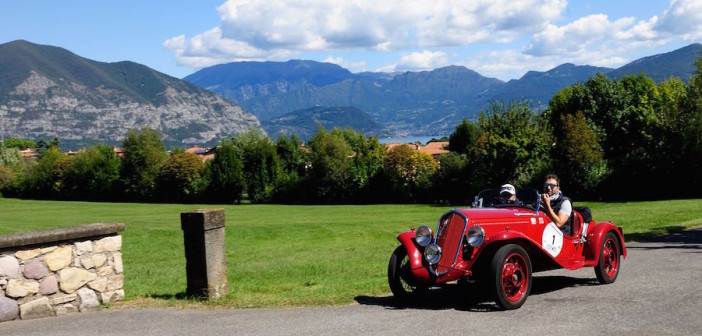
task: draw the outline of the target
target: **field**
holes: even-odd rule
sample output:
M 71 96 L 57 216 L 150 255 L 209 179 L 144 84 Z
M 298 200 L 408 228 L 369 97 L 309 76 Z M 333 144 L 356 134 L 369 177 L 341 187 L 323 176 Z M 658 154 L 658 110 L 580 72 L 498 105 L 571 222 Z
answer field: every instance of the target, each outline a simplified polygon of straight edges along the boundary
M 154 306 L 200 305 L 230 307 L 281 307 L 349 304 L 358 296 L 388 296 L 389 292 L 386 281 L 387 260 L 398 243 L 395 238 L 399 232 L 424 224 L 434 227 L 439 216 L 451 208 L 447 206 L 417 205 L 301 206 L 269 205 L 206 205 L 65 202 L 0 199 L 0 234 L 94 223 L 125 223 L 127 229 L 122 233 L 126 300 L 125 305 Z M 186 285 L 183 234 L 180 228 L 180 213 L 200 208 L 223 208 L 227 219 L 226 236 L 229 296 L 214 303 L 198 303 L 183 298 Z M 702 200 L 674 200 L 668 201 L 625 203 L 577 203 L 590 206 L 596 221 L 610 220 L 623 227 L 627 240 L 637 240 L 645 237 L 702 225 Z

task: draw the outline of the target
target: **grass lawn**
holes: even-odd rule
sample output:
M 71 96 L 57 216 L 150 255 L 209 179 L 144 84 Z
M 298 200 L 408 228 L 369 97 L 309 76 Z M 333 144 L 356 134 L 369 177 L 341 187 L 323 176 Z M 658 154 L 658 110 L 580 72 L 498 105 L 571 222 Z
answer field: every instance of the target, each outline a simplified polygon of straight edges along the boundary
M 391 253 L 398 244 L 395 238 L 399 232 L 424 224 L 434 227 L 440 215 L 451 208 L 447 206 L 416 205 L 300 206 L 270 205 L 197 205 L 68 202 L 0 199 L 0 234 L 94 223 L 125 223 L 122 251 L 125 271 L 126 304 L 180 306 L 189 304 L 231 307 L 276 307 L 349 304 L 358 296 L 389 296 L 386 280 L 387 263 Z M 223 300 L 203 304 L 181 299 L 186 287 L 183 234 L 180 228 L 180 213 L 199 208 L 224 208 L 227 221 L 226 234 L 229 295 Z M 702 200 L 676 200 L 670 201 L 624 203 L 577 203 L 590 206 L 596 221 L 612 221 L 623 228 L 628 240 L 702 225 Z

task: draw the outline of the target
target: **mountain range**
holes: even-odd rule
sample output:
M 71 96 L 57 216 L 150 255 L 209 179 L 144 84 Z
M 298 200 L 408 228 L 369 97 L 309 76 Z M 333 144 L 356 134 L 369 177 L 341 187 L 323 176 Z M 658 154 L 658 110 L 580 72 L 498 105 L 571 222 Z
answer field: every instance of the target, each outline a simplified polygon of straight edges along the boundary
M 21 40 L 0 45 L 0 116 L 5 136 L 32 139 L 49 139 L 55 137 L 61 140 L 62 148 L 76 148 L 97 142 L 117 144 L 124 138 L 129 129 L 152 128 L 160 131 L 164 142 L 170 146 L 211 145 L 225 138 L 252 128 L 261 129 L 258 119 L 235 104 L 218 95 L 182 80 L 158 72 L 143 65 L 127 61 L 112 63 L 104 63 L 83 58 L 61 48 L 35 44 Z
M 582 65 L 564 64 L 544 72 L 530 71 L 519 79 L 507 81 L 486 77 L 462 66 L 450 66 L 428 71 L 392 73 L 375 72 L 353 73 L 335 64 L 293 59 L 286 62 L 237 62 L 204 68 L 180 80 L 131 61 L 105 63 L 83 58 L 65 49 L 18 40 L 0 45 L 0 131 L 4 137 L 35 139 L 59 138 L 63 148 L 76 148 L 97 142 L 118 144 L 130 129 L 148 127 L 159 130 L 168 146 L 213 145 L 223 139 L 250 129 L 264 129 L 272 139 L 281 133 L 296 133 L 305 141 L 320 127 L 351 127 L 368 135 L 392 137 L 450 134 L 462 119 L 475 120 L 480 112 L 486 110 L 492 101 L 531 100 L 536 107 L 546 105 L 555 92 L 577 82 L 583 82 L 597 73 L 604 73 L 612 78 L 643 73 L 658 82 L 673 76 L 688 81 L 695 70 L 695 61 L 702 51 L 702 45 L 695 44 L 667 53 L 643 58 L 616 69 Z
M 486 110 L 492 101 L 530 100 L 536 109 L 545 107 L 555 93 L 572 84 L 585 81 L 597 73 L 603 73 L 614 79 L 631 74 L 644 74 L 658 82 L 675 76 L 687 82 L 696 69 L 695 60 L 702 51 L 702 44 L 692 44 L 678 50 L 639 59 L 616 69 L 566 63 L 544 72 L 530 71 L 518 79 L 505 82 L 498 79 L 485 77 L 476 72 L 461 66 L 450 66 L 428 71 L 395 73 L 369 72 L 354 74 L 338 65 L 305 60 L 292 60 L 285 62 L 239 62 L 217 65 L 198 71 L 184 79 L 214 92 L 236 103 L 257 116 L 270 136 L 274 137 L 280 129 L 286 129 L 283 120 L 275 120 L 284 114 L 289 121 L 291 115 L 308 113 L 308 109 L 314 107 L 354 107 L 371 116 L 382 127 L 374 133 L 397 137 L 412 135 L 449 135 L 463 119 L 476 120 L 480 112 Z

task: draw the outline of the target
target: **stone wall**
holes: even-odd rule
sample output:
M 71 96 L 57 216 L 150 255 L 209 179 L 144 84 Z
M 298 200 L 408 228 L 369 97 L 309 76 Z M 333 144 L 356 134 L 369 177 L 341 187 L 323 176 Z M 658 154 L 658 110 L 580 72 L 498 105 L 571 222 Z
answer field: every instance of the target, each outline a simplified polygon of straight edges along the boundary
M 68 314 L 96 309 L 103 305 L 123 299 L 123 267 L 121 250 L 122 240 L 118 233 L 124 230 L 124 224 L 93 224 L 76 227 L 16 234 L 0 235 L 0 322 L 18 319 L 28 319 Z

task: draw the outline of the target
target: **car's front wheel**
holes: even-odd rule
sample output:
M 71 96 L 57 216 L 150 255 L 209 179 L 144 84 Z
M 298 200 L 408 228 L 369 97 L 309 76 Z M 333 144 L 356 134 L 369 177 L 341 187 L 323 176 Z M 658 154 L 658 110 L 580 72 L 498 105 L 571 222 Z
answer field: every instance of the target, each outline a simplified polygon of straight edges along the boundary
M 504 309 L 516 309 L 521 307 L 526 300 L 530 292 L 532 284 L 532 268 L 529 256 L 525 250 L 521 246 L 514 244 L 508 244 L 500 248 L 493 257 L 491 265 L 491 273 L 494 287 L 495 302 Z
M 390 259 L 388 267 L 388 280 L 389 286 L 394 296 L 399 300 L 406 301 L 415 298 L 428 290 L 428 286 L 417 281 L 412 273 L 410 261 L 405 248 L 403 246 L 399 246 L 393 253 Z
M 609 284 L 614 282 L 618 275 L 620 263 L 621 252 L 618 241 L 614 233 L 609 232 L 605 237 L 601 245 L 599 262 L 597 266 L 595 266 L 595 270 L 598 281 L 602 284 Z

